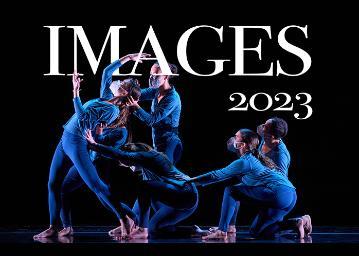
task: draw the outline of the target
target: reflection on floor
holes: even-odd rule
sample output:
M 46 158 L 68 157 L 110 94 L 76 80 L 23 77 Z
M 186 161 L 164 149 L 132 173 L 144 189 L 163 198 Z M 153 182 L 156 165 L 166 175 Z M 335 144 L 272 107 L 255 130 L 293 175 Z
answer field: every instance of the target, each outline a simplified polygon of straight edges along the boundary
M 60 238 L 56 237 L 33 240 L 32 236 L 40 231 L 40 229 L 23 228 L 13 229 L 0 228 L 0 244 L 18 244 L 41 243 L 65 243 L 86 244 L 93 243 L 98 244 L 121 243 L 140 243 L 163 244 L 187 244 L 210 243 L 250 243 L 259 244 L 298 243 L 315 243 L 319 244 L 336 243 L 341 244 L 345 243 L 359 244 L 359 228 L 347 227 L 314 227 L 313 232 L 310 237 L 301 240 L 297 238 L 295 234 L 285 234 L 273 240 L 253 240 L 249 239 L 248 231 L 248 227 L 238 227 L 236 235 L 230 236 L 225 240 L 204 241 L 199 237 L 193 237 L 161 238 L 141 240 L 122 240 L 118 237 L 110 237 L 106 232 L 113 227 L 101 227 L 87 226 L 85 227 L 75 227 L 75 233 L 73 236 Z

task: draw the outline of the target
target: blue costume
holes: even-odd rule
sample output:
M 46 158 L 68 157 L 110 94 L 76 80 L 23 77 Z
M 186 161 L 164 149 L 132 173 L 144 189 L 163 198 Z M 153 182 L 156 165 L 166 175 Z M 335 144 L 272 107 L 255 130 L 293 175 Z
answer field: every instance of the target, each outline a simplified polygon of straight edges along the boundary
M 149 88 L 141 90 L 141 94 L 140 101 L 148 100 L 152 100 L 151 113 L 147 112 L 141 108 L 135 111 L 134 114 L 148 126 L 152 127 L 152 133 L 153 145 L 156 150 L 165 154 L 174 165 L 179 160 L 182 154 L 182 144 L 178 135 L 178 131 L 181 109 L 181 101 L 179 95 L 173 86 L 162 99 L 158 102 L 159 88 Z
M 276 170 L 280 172 L 286 176 L 288 176 L 288 171 L 290 164 L 291 159 L 290 154 L 285 144 L 282 139 L 281 139 L 279 143 L 269 151 L 263 155 L 269 158 L 275 163 L 277 167 Z M 259 148 L 260 152 L 262 148 L 264 143 L 264 140 L 262 140 Z
M 83 181 L 97 196 L 105 204 L 107 208 L 111 209 L 118 219 L 122 218 L 127 215 L 135 219 L 135 214 L 126 205 L 117 203 L 115 199 L 111 194 L 107 185 L 99 177 L 97 171 L 90 158 L 87 146 L 87 142 L 84 135 L 87 130 L 94 130 L 97 125 L 102 124 L 112 124 L 121 113 L 118 107 L 107 102 L 105 98 L 90 100 L 83 106 L 79 97 L 73 98 L 75 113 L 65 125 L 63 134 L 54 154 L 51 165 L 48 184 L 49 198 L 50 224 L 53 225 L 58 224 L 59 220 L 61 205 L 61 188 L 65 177 L 69 169 L 72 165 L 76 168 Z M 120 61 L 117 61 L 105 69 L 102 80 L 101 91 L 101 95 L 109 95 L 109 90 L 108 86 L 112 81 L 108 74 L 120 66 Z
M 191 180 L 204 186 L 213 183 L 229 179 L 235 177 L 240 177 L 241 182 L 239 184 L 232 186 L 226 188 L 222 206 L 221 216 L 219 225 L 219 229 L 226 232 L 231 219 L 236 209 L 237 201 L 239 201 L 242 195 L 261 206 L 261 210 L 253 222 L 250 229 L 251 234 L 256 237 L 261 236 L 270 237 L 274 235 L 280 228 L 279 222 L 290 212 L 295 205 L 296 201 L 296 192 L 294 187 L 286 176 L 275 170 L 270 169 L 262 164 L 259 160 L 250 153 L 246 153 L 239 159 L 233 162 L 225 168 L 210 172 L 194 178 Z
M 198 193 L 196 187 L 192 184 L 187 184 L 189 177 L 180 171 L 161 153 L 155 150 L 135 152 L 127 152 L 110 147 L 98 144 L 95 148 L 99 152 L 105 156 L 120 160 L 132 165 L 141 166 L 143 181 L 141 182 L 140 189 L 136 206 L 138 209 L 138 225 L 144 228 L 148 228 L 151 234 L 163 231 L 174 231 L 176 224 L 180 221 L 185 219 L 191 215 L 197 207 L 198 201 Z M 151 202 L 155 202 L 155 212 L 151 219 L 149 219 Z
M 80 188 L 85 184 L 81 178 L 75 166 L 72 166 L 70 169 L 63 182 L 61 190 L 61 199 L 62 203 L 61 214 L 61 219 L 64 227 L 72 226 L 71 215 L 71 193 Z M 102 135 L 94 135 L 97 141 L 103 144 L 117 148 L 121 146 L 126 143 L 127 135 L 127 128 L 104 128 Z M 110 159 L 104 157 L 94 151 L 90 151 L 90 157 L 98 171 L 108 177 L 108 171 L 111 167 L 116 165 L 117 163 Z M 104 201 L 99 196 L 99 199 L 106 208 L 109 208 Z
M 283 175 L 288 176 L 288 170 L 290 165 L 290 161 L 291 159 L 290 154 L 283 140 L 280 140 L 280 143 L 271 149 L 271 150 L 263 155 L 269 158 L 275 163 L 277 167 L 276 170 L 282 173 Z M 230 225 L 235 225 L 239 209 L 239 203 L 238 201 L 236 208 L 236 209 L 230 221 Z M 227 200 L 225 198 L 228 194 L 228 190 L 232 189 L 229 187 L 224 190 L 223 200 Z M 261 140 L 259 147 L 260 152 L 262 148 L 265 140 Z

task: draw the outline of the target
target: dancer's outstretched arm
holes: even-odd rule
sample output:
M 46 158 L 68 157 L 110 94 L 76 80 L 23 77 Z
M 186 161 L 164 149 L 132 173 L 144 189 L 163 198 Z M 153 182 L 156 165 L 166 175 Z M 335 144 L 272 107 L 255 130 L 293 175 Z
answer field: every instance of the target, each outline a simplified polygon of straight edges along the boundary
M 156 88 L 144 88 L 146 89 L 141 89 L 141 95 L 139 101 L 153 100 L 156 96 L 156 92 L 159 90 Z
M 115 61 L 105 68 L 102 75 L 101 85 L 100 92 L 100 97 L 102 98 L 109 99 L 113 97 L 113 95 L 110 89 L 110 86 L 112 82 L 112 76 L 114 72 L 124 64 L 130 60 L 134 61 L 138 61 L 137 60 L 141 63 L 142 63 L 141 58 L 145 58 L 150 56 L 151 55 L 146 53 L 138 54 L 140 53 L 136 53 L 134 54 L 129 54 L 120 58 L 120 59 Z
M 249 165 L 246 161 L 242 159 L 238 159 L 227 166 L 221 169 L 209 172 L 190 179 L 185 182 L 193 182 L 200 185 L 205 186 L 214 183 L 220 182 L 239 175 L 242 175 L 250 170 L 250 166 Z
M 104 135 L 103 133 L 103 129 L 106 128 L 104 124 L 101 124 L 96 127 L 96 132 L 92 133 L 95 141 L 98 143 L 106 145 L 111 145 L 115 147 L 117 149 L 119 148 L 126 143 L 128 136 L 128 132 L 126 128 L 124 127 L 110 130 L 112 131 Z
M 94 139 L 92 135 L 90 130 L 88 130 L 86 134 L 86 138 L 90 146 L 91 150 L 92 150 L 96 151 L 109 158 L 116 159 L 121 161 L 125 161 L 131 165 L 135 165 L 141 161 L 143 160 L 143 155 L 137 152 L 129 152 L 123 151 L 119 149 L 101 144 L 97 143 Z
M 134 101 L 132 97 L 128 97 L 128 106 L 131 106 L 135 108 L 134 115 L 136 116 L 148 126 L 152 126 L 165 118 L 173 112 L 178 105 L 179 100 L 176 96 L 170 97 L 168 97 L 161 100 L 161 104 L 157 106 L 157 107 L 154 112 L 149 113 L 140 107 L 138 103 Z

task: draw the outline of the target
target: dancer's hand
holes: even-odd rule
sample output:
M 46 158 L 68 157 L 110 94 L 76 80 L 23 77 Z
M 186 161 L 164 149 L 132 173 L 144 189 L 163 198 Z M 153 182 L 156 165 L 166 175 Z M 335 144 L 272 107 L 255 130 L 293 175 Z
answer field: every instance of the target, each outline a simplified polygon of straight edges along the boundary
M 135 53 L 133 54 L 129 54 L 121 58 L 120 59 L 121 64 L 123 64 L 131 60 L 132 61 L 138 61 L 140 63 L 144 62 L 140 59 L 146 58 L 151 56 L 150 54 L 144 53 L 138 54 L 140 53 Z
M 139 109 L 140 107 L 138 103 L 138 101 L 134 100 L 132 96 L 128 96 L 130 97 L 127 97 L 126 106 L 131 107 L 135 107 L 133 108 Z
M 84 80 L 80 78 L 78 73 L 76 72 L 78 71 L 74 71 L 73 75 L 72 75 L 73 91 L 79 91 L 80 89 L 80 83 Z
M 105 125 L 107 124 L 101 123 L 100 124 L 96 126 L 96 133 L 97 135 L 101 135 L 103 133 L 103 129 L 107 126 Z
M 97 145 L 97 144 L 92 135 L 91 130 L 87 130 L 86 134 L 86 138 L 89 144 L 96 145 Z

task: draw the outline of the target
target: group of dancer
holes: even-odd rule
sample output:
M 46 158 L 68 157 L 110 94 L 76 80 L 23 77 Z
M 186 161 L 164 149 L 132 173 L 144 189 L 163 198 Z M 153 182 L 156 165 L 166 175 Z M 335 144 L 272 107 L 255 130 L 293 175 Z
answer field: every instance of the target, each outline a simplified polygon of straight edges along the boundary
M 75 71 L 73 78 L 73 101 L 75 113 L 64 126 L 64 131 L 54 154 L 51 164 L 48 185 L 48 200 L 50 216 L 50 228 L 34 236 L 35 239 L 57 236 L 70 236 L 74 233 L 71 217 L 71 193 L 85 184 L 94 192 L 102 204 L 117 217 L 119 226 L 109 232 L 110 235 L 128 239 L 145 239 L 150 236 L 169 235 L 178 232 L 176 225 L 194 212 L 198 205 L 199 195 L 196 187 L 231 180 L 230 185 L 225 188 L 223 198 L 219 226 L 205 231 L 198 228 L 193 230 L 206 239 L 227 239 L 228 235 L 236 232 L 235 225 L 240 202 L 246 202 L 257 205 L 260 209 L 250 228 L 250 235 L 254 238 L 273 238 L 283 230 L 295 230 L 301 239 L 312 232 L 310 215 L 285 220 L 284 217 L 294 208 L 297 198 L 295 188 L 288 179 L 288 170 L 290 162 L 290 155 L 282 139 L 288 132 L 287 122 L 279 118 L 271 118 L 257 128 L 257 132 L 247 129 L 241 129 L 227 141 L 228 150 L 237 154 L 238 159 L 222 169 L 211 171 L 196 177 L 191 177 L 175 167 L 182 154 L 182 144 L 178 134 L 181 110 L 181 99 L 171 82 L 172 76 L 162 74 L 160 66 L 156 62 L 151 68 L 148 88 L 142 90 L 136 78 L 112 81 L 112 73 L 128 61 L 140 61 L 150 55 L 145 53 L 126 55 L 108 66 L 103 72 L 99 97 L 82 104 L 79 93 L 82 80 Z M 98 159 L 114 159 L 118 165 L 129 167 L 141 176 L 138 186 L 137 199 L 132 208 L 120 202 L 108 184 L 99 177 Z M 145 143 L 132 143 L 127 126 L 129 115 L 135 116 L 152 129 L 153 148 Z M 145 100 L 152 100 L 151 111 L 146 111 L 139 104 Z M 172 74 L 177 74 L 177 66 L 169 64 Z

